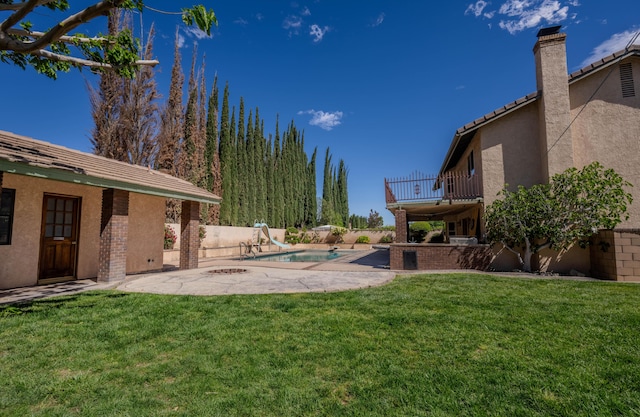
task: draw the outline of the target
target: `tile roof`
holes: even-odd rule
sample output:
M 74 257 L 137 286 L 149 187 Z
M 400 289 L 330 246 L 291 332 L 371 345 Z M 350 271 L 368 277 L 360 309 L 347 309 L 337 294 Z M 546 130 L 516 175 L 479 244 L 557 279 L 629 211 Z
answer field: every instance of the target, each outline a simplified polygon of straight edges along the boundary
M 221 198 L 186 181 L 156 170 L 110 159 L 41 141 L 0 130 L 0 171 L 81 184 L 98 187 L 120 189 L 145 194 L 209 203 L 220 203 Z
M 472 134 L 479 128 L 512 111 L 525 106 L 537 100 L 540 96 L 541 92 L 534 92 L 516 100 L 477 119 L 457 129 L 440 170 L 440 174 L 454 166 L 458 158 L 464 153 L 464 149 L 469 144 Z M 615 63 L 624 58 L 631 56 L 640 56 L 640 45 L 633 45 L 624 50 L 616 52 L 573 73 L 568 76 L 569 84 L 603 69 Z

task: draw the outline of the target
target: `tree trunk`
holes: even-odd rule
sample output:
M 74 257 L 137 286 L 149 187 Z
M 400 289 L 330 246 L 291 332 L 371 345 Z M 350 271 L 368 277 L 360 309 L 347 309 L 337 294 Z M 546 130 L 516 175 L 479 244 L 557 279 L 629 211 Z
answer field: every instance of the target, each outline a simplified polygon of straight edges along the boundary
M 531 249 L 531 245 L 528 239 L 525 239 L 525 249 L 523 258 L 521 261 L 522 263 L 522 267 L 525 272 L 531 272 L 531 260 L 533 253 Z

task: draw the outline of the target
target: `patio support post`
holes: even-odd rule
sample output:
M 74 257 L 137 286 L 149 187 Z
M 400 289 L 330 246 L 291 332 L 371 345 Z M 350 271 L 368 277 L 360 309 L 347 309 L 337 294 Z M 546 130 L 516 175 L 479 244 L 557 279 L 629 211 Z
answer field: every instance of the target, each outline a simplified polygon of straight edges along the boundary
M 181 224 L 180 247 L 180 269 L 193 269 L 198 267 L 198 252 L 200 244 L 199 233 L 199 221 L 200 203 L 192 201 L 182 201 Z
M 128 231 L 128 223 L 129 191 L 110 189 L 103 190 L 99 257 L 98 278 L 98 282 L 110 282 L 124 280 L 126 276 L 126 266 Z
M 395 211 L 396 240 L 396 243 L 408 243 L 408 226 L 406 214 L 406 211 L 400 209 Z

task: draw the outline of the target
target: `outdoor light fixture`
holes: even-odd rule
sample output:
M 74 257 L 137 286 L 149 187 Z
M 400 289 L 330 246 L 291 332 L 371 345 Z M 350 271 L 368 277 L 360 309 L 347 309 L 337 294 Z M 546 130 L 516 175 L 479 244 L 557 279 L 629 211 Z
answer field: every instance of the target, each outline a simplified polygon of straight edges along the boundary
M 420 190 L 420 185 L 416 183 L 414 187 L 415 194 L 418 195 L 420 194 L 421 188 Z

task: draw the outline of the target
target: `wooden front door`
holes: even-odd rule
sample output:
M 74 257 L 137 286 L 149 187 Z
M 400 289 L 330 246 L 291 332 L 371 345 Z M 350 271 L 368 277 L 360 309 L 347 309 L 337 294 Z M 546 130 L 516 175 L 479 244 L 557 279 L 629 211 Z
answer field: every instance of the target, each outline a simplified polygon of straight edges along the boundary
M 77 254 L 78 218 L 80 198 L 45 194 L 43 206 L 40 257 L 39 280 L 62 279 L 75 279 Z

